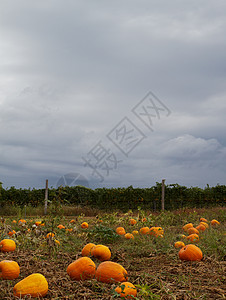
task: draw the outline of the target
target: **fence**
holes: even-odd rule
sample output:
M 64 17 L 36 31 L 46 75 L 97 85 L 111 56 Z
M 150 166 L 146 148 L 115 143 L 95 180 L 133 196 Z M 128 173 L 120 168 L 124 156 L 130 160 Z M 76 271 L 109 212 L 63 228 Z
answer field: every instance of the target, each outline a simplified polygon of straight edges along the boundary
M 99 188 L 93 190 L 82 186 L 53 188 L 49 189 L 48 197 L 49 201 L 57 200 L 64 205 L 71 205 L 90 206 L 95 208 L 104 209 L 108 208 L 109 210 L 116 209 L 124 211 L 131 209 L 133 210 L 138 208 L 156 211 L 162 209 L 162 183 L 157 182 L 155 186 L 148 188 L 134 188 L 130 186 L 126 188 Z M 187 207 L 191 208 L 196 207 L 196 208 L 217 206 L 224 206 L 226 202 L 226 185 L 218 185 L 214 187 L 209 187 L 208 185 L 203 189 L 196 187 L 190 187 L 190 188 L 176 184 L 171 184 L 169 185 L 165 185 L 165 197 L 164 206 L 165 210 L 173 210 Z M 45 193 L 45 189 L 16 189 L 14 186 L 8 189 L 0 188 L 0 206 L 18 206 L 22 207 L 30 205 L 35 207 L 40 205 L 44 205 Z

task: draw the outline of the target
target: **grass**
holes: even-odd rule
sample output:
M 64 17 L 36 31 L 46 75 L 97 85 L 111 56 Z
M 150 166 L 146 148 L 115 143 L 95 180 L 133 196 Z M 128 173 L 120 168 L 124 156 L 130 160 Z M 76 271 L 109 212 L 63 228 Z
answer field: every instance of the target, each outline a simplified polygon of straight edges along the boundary
M 14 216 L 2 218 L 0 225 L 0 239 L 6 238 L 9 231 L 13 229 L 17 232 L 12 238 L 16 241 L 17 247 L 14 252 L 0 253 L 0 260 L 8 259 L 17 261 L 20 266 L 21 272 L 19 278 L 15 280 L 0 280 L 0 299 L 14 299 L 12 291 L 15 284 L 20 280 L 32 273 L 42 273 L 46 278 L 49 284 L 49 290 L 45 299 L 118 299 L 114 289 L 117 284 L 106 284 L 93 280 L 77 282 L 71 281 L 66 272 L 67 266 L 76 259 L 80 257 L 83 246 L 89 242 L 105 244 L 111 249 L 112 255 L 111 260 L 122 264 L 129 274 L 129 280 L 137 287 L 138 293 L 137 299 L 225 299 L 225 258 L 226 254 L 225 231 L 225 208 L 209 209 L 180 211 L 150 214 L 150 212 L 141 212 L 148 219 L 144 223 L 139 220 L 136 225 L 132 226 L 128 222 L 132 215 L 136 220 L 141 211 L 124 214 L 116 212 L 109 214 L 97 211 L 90 217 L 91 211 L 79 211 L 79 215 L 65 216 L 63 208 L 60 216 L 49 215 L 47 216 L 39 215 L 31 217 L 26 217 L 27 225 L 19 226 L 18 221 L 22 216 L 21 212 Z M 191 222 L 198 226 L 200 216 L 209 220 L 216 219 L 222 222 L 218 228 L 209 227 L 201 236 L 198 245 L 203 250 L 204 258 L 199 262 L 189 262 L 181 261 L 178 257 L 178 249 L 174 249 L 174 243 L 181 238 L 183 232 L 182 227 L 185 223 Z M 115 228 L 122 225 L 128 233 L 145 226 L 161 226 L 164 230 L 163 238 L 159 237 L 138 235 L 132 240 L 127 240 L 116 234 Z M 45 237 L 48 232 L 54 232 L 56 239 L 60 241 L 60 245 L 56 244 L 53 239 L 48 242 Z M 38 220 L 42 220 L 45 226 L 34 228 L 33 223 Z M 81 229 L 80 225 L 84 220 L 89 223 L 89 229 Z M 72 229 L 72 232 L 57 228 L 58 224 L 63 224 L 68 229 Z M 70 219 L 75 219 L 75 223 L 71 224 Z M 94 262 L 98 265 L 98 261 L 93 257 Z M 12 223 L 14 218 L 18 223 Z

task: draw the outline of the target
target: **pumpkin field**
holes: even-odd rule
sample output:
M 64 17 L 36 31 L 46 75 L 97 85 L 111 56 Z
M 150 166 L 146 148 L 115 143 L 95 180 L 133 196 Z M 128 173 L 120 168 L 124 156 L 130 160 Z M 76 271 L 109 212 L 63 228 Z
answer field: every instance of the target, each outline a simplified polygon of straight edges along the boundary
M 0 299 L 128 299 L 207 299 L 226 299 L 226 272 L 225 268 L 226 246 L 226 234 L 225 227 L 226 211 L 225 207 L 186 209 L 172 211 L 154 212 L 138 209 L 125 212 L 115 211 L 110 212 L 98 211 L 88 212 L 88 208 L 84 207 L 80 213 L 68 216 L 63 210 L 51 211 L 48 215 L 4 216 L 0 217 Z M 72 213 L 74 208 L 68 208 Z

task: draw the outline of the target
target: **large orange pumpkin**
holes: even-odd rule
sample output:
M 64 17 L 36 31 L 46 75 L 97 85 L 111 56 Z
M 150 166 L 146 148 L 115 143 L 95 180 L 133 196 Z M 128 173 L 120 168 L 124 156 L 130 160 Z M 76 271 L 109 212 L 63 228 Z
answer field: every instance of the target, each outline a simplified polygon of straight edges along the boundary
M 197 228 L 191 227 L 187 229 L 187 233 L 190 235 L 191 234 L 199 234 L 199 232 Z
M 9 239 L 3 239 L 0 243 L 0 251 L 5 252 L 11 252 L 15 250 L 16 248 L 16 244 L 13 240 Z
M 10 280 L 18 278 L 18 277 L 20 273 L 20 268 L 17 262 L 9 260 L 4 260 L 0 262 L 0 278 L 6 279 L 10 279 Z
M 192 223 L 189 223 L 185 225 L 184 224 L 183 229 L 186 233 L 188 229 L 194 226 L 193 225 Z
M 88 257 L 82 257 L 78 259 L 70 264 L 67 268 L 67 273 L 70 277 L 73 280 L 77 280 L 77 281 L 81 280 L 85 280 L 93 278 L 95 274 L 96 266 L 94 262 Z
M 124 268 L 124 267 L 119 264 L 115 262 L 110 261 L 101 262 L 97 269 L 96 272 L 95 276 L 98 281 L 106 283 L 123 282 L 128 280 L 128 276 L 127 272 Z
M 116 287 L 115 290 L 120 296 L 121 297 L 128 299 L 134 299 L 137 295 L 137 290 L 135 286 L 130 282 L 124 282 L 119 285 L 121 286 Z
M 191 244 L 190 244 L 180 249 L 179 254 L 178 254 L 180 259 L 182 260 L 191 261 L 200 261 L 203 257 L 203 255 L 201 249 L 195 245 Z
M 86 244 L 83 248 L 82 251 L 81 255 L 82 253 L 82 256 L 89 256 L 87 257 L 91 256 L 91 249 L 96 246 L 94 243 L 90 243 Z
M 200 224 L 204 225 L 206 228 L 207 230 L 209 227 L 209 225 L 205 222 L 200 222 Z
M 142 227 L 142 229 L 141 227 L 139 231 L 140 233 L 141 234 L 148 234 L 150 232 L 150 228 L 148 227 Z
M 38 273 L 34 273 L 32 274 L 20 281 L 14 286 L 13 290 L 14 296 L 19 297 L 19 299 L 22 297 L 26 296 L 26 295 L 30 297 L 43 297 L 47 294 L 48 290 L 48 283 L 46 279 L 42 274 Z
M 96 258 L 101 261 L 105 261 L 110 260 L 111 256 L 111 252 L 109 248 L 107 246 L 101 245 L 97 245 L 91 249 L 91 255 L 95 257 Z
M 157 236 L 165 234 L 164 233 L 164 229 L 163 231 L 162 227 L 151 227 L 150 230 L 150 235 Z
M 191 241 L 189 242 L 195 242 L 193 243 L 199 242 L 199 235 L 195 234 L 189 234 L 191 235 L 187 236 L 187 240 Z
M 206 227 L 204 225 L 200 224 L 195 228 L 200 232 L 204 232 L 206 229 Z

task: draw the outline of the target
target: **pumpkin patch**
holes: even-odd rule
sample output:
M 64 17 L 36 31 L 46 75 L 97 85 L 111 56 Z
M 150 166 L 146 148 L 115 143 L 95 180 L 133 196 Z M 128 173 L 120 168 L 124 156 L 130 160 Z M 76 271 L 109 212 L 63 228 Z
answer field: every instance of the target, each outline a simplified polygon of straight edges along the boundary
M 212 278 L 211 267 L 214 261 L 218 261 L 219 269 L 213 275 L 219 279 L 219 289 L 223 290 L 220 280 L 223 275 L 220 264 L 224 257 L 223 248 L 220 243 L 225 237 L 223 216 L 218 214 L 209 216 L 207 226 L 200 223 L 200 218 L 194 213 L 189 224 L 189 214 L 184 215 L 184 219 L 176 214 L 168 213 L 150 214 L 144 223 L 138 214 L 129 212 L 124 214 L 109 213 L 91 217 L 78 216 L 52 219 L 40 217 L 31 221 L 27 216 L 25 225 L 19 225 L 18 220 L 7 219 L 0 227 L 3 239 L 0 243 L 0 288 L 5 297 L 30 298 L 62 299 L 66 298 L 81 299 L 110 299 L 119 297 L 125 299 L 149 299 L 161 297 L 167 297 L 169 292 L 179 299 L 182 295 L 181 290 L 193 293 L 197 299 L 201 291 L 205 292 L 203 286 L 197 282 L 206 283 L 207 277 Z M 17 233 L 7 238 L 9 231 Z M 138 220 L 133 224 L 129 223 L 131 219 Z M 185 279 L 189 275 L 189 285 Z M 201 276 L 203 268 L 205 276 Z M 199 280 L 191 280 L 198 276 Z M 141 212 L 141 216 L 148 213 Z M 82 227 L 83 222 L 88 225 Z M 60 229 L 59 225 L 65 226 Z M 104 220 L 100 224 L 99 220 Z M 157 284 L 161 281 L 161 286 Z M 209 282 L 209 287 L 213 283 Z

